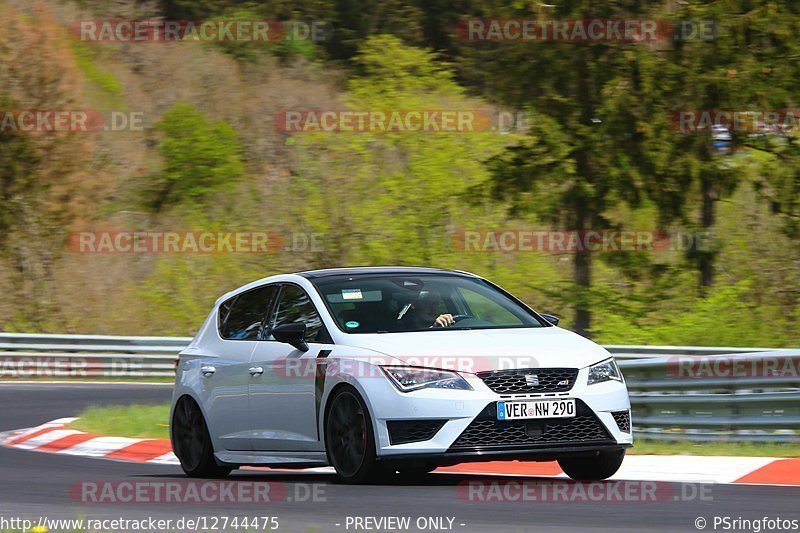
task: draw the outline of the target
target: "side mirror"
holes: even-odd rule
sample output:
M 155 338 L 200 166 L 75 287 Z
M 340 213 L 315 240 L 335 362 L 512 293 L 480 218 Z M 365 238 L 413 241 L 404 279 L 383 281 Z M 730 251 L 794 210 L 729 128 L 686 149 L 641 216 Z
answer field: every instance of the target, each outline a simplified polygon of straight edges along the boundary
M 306 331 L 306 325 L 303 323 L 290 323 L 278 326 L 271 330 L 271 335 L 279 342 L 290 344 L 297 349 L 304 352 L 309 350 L 309 347 L 304 338 Z
M 560 319 L 557 317 L 552 315 L 540 313 L 540 317 L 541 316 L 550 323 L 555 326 L 558 325 Z

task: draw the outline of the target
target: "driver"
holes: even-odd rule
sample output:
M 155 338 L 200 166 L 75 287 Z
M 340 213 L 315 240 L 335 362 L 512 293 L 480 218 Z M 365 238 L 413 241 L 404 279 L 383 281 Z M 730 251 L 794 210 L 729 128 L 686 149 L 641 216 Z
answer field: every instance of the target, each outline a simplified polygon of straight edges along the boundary
M 421 291 L 416 301 L 407 305 L 403 312 L 399 315 L 398 320 L 405 318 L 412 323 L 416 328 L 433 327 L 448 327 L 455 323 L 453 315 L 449 313 L 442 314 L 438 314 L 440 308 L 444 306 L 440 294 L 429 291 Z

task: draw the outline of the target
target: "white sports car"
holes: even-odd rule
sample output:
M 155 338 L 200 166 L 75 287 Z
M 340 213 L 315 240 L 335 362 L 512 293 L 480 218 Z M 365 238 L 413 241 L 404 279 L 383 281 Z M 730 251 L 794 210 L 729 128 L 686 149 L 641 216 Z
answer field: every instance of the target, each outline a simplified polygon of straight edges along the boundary
M 441 465 L 502 459 L 556 460 L 570 477 L 583 480 L 605 479 L 617 472 L 632 441 L 629 398 L 623 378 L 611 355 L 596 343 L 556 326 L 558 318 L 537 313 L 491 282 L 469 273 L 426 268 L 374 267 L 319 270 L 267 277 L 220 297 L 195 338 L 180 355 L 170 417 L 172 446 L 186 474 L 193 477 L 221 477 L 243 464 L 295 468 L 331 465 L 345 482 L 362 482 L 387 476 L 423 474 Z

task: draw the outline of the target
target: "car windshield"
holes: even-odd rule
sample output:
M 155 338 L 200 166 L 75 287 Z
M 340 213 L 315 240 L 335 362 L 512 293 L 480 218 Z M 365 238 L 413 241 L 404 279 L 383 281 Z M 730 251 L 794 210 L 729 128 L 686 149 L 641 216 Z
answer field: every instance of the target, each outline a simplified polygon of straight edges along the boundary
M 316 286 L 340 329 L 348 333 L 382 333 L 463 329 L 528 328 L 547 326 L 534 313 L 483 279 L 452 275 L 376 275 L 372 276 L 346 276 L 313 280 Z

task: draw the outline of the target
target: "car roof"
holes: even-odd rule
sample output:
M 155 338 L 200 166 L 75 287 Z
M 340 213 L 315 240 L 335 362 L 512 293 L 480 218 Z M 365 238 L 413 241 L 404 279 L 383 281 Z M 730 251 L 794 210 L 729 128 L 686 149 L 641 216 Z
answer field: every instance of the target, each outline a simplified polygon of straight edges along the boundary
M 392 266 L 382 266 L 378 267 L 353 267 L 324 269 L 298 272 L 298 275 L 310 280 L 332 277 L 345 276 L 391 275 L 404 275 L 402 276 L 414 275 L 447 274 L 468 277 L 478 277 L 468 272 L 424 267 Z
M 434 268 L 420 267 L 390 266 L 380 266 L 378 267 L 349 267 L 312 270 L 286 274 L 279 274 L 256 280 L 241 286 L 221 296 L 216 300 L 215 305 L 219 305 L 223 302 L 235 296 L 268 283 L 292 282 L 297 280 L 296 276 L 304 278 L 313 283 L 314 281 L 328 278 L 361 276 L 388 275 L 396 275 L 405 276 L 438 274 L 474 278 L 480 277 L 469 272 Z

